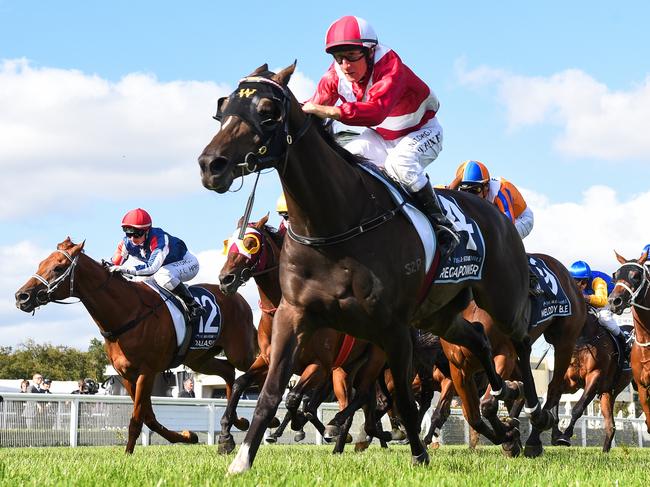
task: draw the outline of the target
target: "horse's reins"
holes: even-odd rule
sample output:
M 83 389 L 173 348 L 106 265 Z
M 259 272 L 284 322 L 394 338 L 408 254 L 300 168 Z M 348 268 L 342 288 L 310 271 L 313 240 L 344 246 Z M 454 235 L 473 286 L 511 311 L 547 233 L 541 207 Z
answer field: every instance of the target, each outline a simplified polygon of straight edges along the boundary
M 46 296 L 45 300 L 41 299 L 41 293 L 37 293 L 36 298 L 40 306 L 50 303 L 63 304 L 75 304 L 80 301 L 71 302 L 67 302 L 60 300 L 51 299 L 52 294 L 69 275 L 70 279 L 69 297 L 73 297 L 74 281 L 74 274 L 80 253 L 73 258 L 68 252 L 57 248 L 55 251 L 60 253 L 66 257 L 70 262 L 69 266 L 61 275 L 50 282 L 37 273 L 31 276 L 47 287 Z M 155 312 L 158 307 L 166 302 L 168 298 L 163 298 L 162 302 L 152 307 L 149 312 L 131 320 L 116 330 L 108 331 L 99 330 L 101 334 L 105 339 L 114 340 L 122 334 L 134 327 L 143 320 Z M 144 304 L 142 297 L 138 295 L 142 304 Z

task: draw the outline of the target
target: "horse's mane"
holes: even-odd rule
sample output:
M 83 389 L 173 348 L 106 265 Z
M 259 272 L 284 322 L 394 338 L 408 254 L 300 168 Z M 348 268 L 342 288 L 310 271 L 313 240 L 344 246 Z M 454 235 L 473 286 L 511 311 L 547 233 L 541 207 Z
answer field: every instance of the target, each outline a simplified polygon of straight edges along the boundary
M 284 239 L 284 235 L 279 232 L 276 228 L 269 225 L 264 225 L 264 229 L 266 232 L 271 238 L 280 250 L 281 249 L 283 244 Z
M 337 142 L 335 137 L 328 128 L 327 124 L 323 120 L 323 122 L 315 124 L 320 135 L 331 148 L 342 158 L 348 163 L 352 165 L 356 165 L 367 161 L 365 157 L 353 154 L 347 150 Z

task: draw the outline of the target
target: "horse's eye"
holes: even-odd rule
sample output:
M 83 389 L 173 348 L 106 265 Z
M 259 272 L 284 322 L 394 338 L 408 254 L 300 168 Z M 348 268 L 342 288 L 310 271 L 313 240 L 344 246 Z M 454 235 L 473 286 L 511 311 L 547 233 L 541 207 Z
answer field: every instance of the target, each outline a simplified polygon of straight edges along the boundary
M 66 268 L 66 265 L 62 264 L 58 264 L 60 265 L 55 266 L 53 270 L 56 274 L 60 274 L 64 272 Z
M 228 97 L 222 97 L 218 99 L 217 105 L 217 109 L 216 113 L 213 117 L 215 120 L 222 121 L 223 116 L 223 112 L 226 106 L 228 101 Z
M 261 124 L 265 126 L 272 126 L 280 121 L 281 114 L 278 106 L 272 100 L 268 99 L 262 99 L 256 108 L 259 116 L 261 120 Z

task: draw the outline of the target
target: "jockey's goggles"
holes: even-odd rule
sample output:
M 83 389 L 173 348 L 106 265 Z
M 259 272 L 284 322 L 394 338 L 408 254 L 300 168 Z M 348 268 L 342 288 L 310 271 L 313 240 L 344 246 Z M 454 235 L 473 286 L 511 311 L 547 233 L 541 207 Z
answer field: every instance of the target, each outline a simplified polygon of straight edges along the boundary
M 332 54 L 336 63 L 340 65 L 345 59 L 349 63 L 356 62 L 365 57 L 365 53 L 361 52 L 358 54 L 350 54 L 336 53 Z
M 468 185 L 470 184 L 462 185 L 462 183 L 458 190 L 465 192 L 473 194 L 478 195 L 484 190 L 484 185 L 482 184 L 476 184 Z
M 138 229 L 131 227 L 123 227 L 123 230 L 127 237 L 132 237 L 139 238 L 145 235 L 146 231 L 145 229 Z

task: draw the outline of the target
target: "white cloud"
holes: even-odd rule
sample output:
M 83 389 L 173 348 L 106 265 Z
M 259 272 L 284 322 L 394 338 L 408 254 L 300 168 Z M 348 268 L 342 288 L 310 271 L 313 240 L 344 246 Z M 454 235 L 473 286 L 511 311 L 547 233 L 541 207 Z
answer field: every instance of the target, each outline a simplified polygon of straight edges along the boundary
M 631 158 L 650 159 L 650 139 L 646 135 L 644 128 L 650 125 L 650 76 L 626 90 L 612 90 L 579 69 L 570 69 L 545 77 L 527 77 L 484 66 L 467 70 L 462 60 L 456 65 L 459 81 L 469 87 L 495 86 L 500 100 L 505 106 L 510 130 L 524 126 L 550 123 L 560 127 L 562 132 L 553 144 L 558 151 L 569 156 L 594 158 L 617 161 Z
M 535 222 L 533 231 L 524 241 L 527 251 L 550 254 L 568 266 L 576 260 L 586 260 L 593 268 L 611 273 L 619 266 L 614 255 L 614 250 L 627 258 L 639 257 L 644 246 L 650 242 L 650 236 L 647 231 L 647 210 L 650 206 L 650 192 L 638 194 L 625 201 L 621 201 L 614 190 L 606 186 L 594 186 L 584 191 L 582 200 L 577 203 L 551 202 L 544 196 L 529 190 L 522 189 L 522 194 L 534 212 Z
M 233 87 L 213 82 L 183 81 L 160 82 L 153 74 L 132 73 L 115 82 L 78 71 L 34 66 L 25 59 L 0 61 L 0 166 L 3 176 L 0 180 L 0 219 L 11 219 L 39 211 L 80 204 L 94 198 L 116 199 L 133 193 L 136 188 L 142 197 L 201 191 L 196 158 L 219 127 L 212 118 L 217 99 L 228 94 Z M 314 83 L 297 72 L 290 83 L 300 100 L 313 90 Z M 30 188 L 30 198 L 24 198 L 25 188 Z

